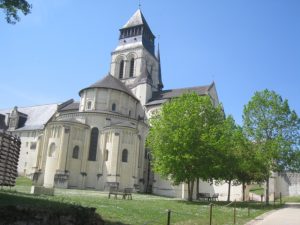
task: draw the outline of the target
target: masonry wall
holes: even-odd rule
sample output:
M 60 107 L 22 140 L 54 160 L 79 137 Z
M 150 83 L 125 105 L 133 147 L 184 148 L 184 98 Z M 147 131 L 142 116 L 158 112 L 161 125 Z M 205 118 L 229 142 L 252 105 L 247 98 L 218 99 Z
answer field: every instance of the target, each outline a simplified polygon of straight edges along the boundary
M 159 176 L 160 175 L 155 174 L 155 181 L 153 185 L 153 193 L 159 195 L 178 198 L 187 199 L 188 197 L 188 193 L 187 184 L 181 184 L 176 186 L 172 184 L 169 180 L 163 179 Z M 223 201 L 227 200 L 228 186 L 228 184 L 224 182 L 220 183 L 213 182 L 212 184 L 207 182 L 201 181 L 200 180 L 199 187 L 199 193 L 210 193 L 211 195 L 215 193 L 219 193 L 219 200 L 223 200 Z M 230 200 L 232 201 L 237 200 L 241 200 L 242 198 L 242 186 L 240 185 L 232 185 L 231 187 L 231 191 Z M 194 189 L 194 193 L 193 198 L 196 199 L 196 184 L 195 182 Z
M 300 195 L 300 173 L 279 173 L 276 175 L 275 184 L 276 195 L 279 195 L 280 191 L 282 194 L 282 196 L 295 196 Z

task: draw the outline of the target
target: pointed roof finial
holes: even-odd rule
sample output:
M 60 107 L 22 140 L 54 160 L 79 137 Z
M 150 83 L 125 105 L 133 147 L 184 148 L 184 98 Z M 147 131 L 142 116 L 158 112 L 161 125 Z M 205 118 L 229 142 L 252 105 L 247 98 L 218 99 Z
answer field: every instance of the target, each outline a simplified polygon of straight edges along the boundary
M 138 8 L 141 9 L 141 0 L 139 0 Z

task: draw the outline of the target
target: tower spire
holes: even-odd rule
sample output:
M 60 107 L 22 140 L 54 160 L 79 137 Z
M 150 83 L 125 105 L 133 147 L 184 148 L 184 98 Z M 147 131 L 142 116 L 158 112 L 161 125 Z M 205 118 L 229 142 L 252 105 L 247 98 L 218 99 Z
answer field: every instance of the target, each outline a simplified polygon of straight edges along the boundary
M 138 8 L 141 9 L 141 0 L 139 0 Z
M 162 90 L 163 86 L 164 88 L 162 81 L 161 69 L 160 54 L 159 41 L 158 43 L 157 55 L 158 65 L 158 80 L 159 78 L 158 89 L 161 90 Z

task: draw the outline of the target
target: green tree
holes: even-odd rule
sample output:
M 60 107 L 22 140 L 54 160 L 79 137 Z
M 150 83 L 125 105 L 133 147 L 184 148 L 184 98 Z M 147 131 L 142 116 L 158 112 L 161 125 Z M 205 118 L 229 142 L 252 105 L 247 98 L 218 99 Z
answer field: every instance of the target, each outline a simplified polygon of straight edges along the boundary
M 14 24 L 20 20 L 20 18 L 18 15 L 18 11 L 20 11 L 25 15 L 26 15 L 32 12 L 31 11 L 32 6 L 25 0 L 0 0 L 0 9 L 3 9 L 6 16 L 7 23 Z
M 238 167 L 236 175 L 237 180 L 241 185 L 242 183 L 243 197 L 243 201 L 245 201 L 245 194 L 246 184 L 250 184 L 254 182 L 256 183 L 260 183 L 264 181 L 265 177 L 265 172 L 266 170 L 264 166 L 265 166 L 262 156 L 261 157 L 262 152 L 257 150 L 255 147 L 255 145 L 246 138 L 241 129 L 239 129 L 238 133 L 238 137 L 237 141 L 238 145 Z
M 243 120 L 243 125 L 244 131 L 247 137 L 253 144 L 261 154 L 258 154 L 260 158 L 259 161 L 263 163 L 262 168 L 266 183 L 266 204 L 269 204 L 269 177 L 271 171 L 280 171 L 294 169 L 293 166 L 298 165 L 292 162 L 294 162 L 298 154 L 299 141 L 300 137 L 299 133 L 300 125 L 300 121 L 295 111 L 290 110 L 287 100 L 283 100 L 278 94 L 273 91 L 265 90 L 260 92 L 256 92 L 248 104 L 244 107 Z
M 220 182 L 224 181 L 228 183 L 228 194 L 227 201 L 230 201 L 230 197 L 231 187 L 232 181 L 236 180 L 236 176 L 238 168 L 239 162 L 239 157 L 237 150 L 238 150 L 237 133 L 238 129 L 232 116 L 228 116 L 225 120 L 218 124 L 215 129 L 211 132 L 208 140 L 207 141 L 211 143 L 211 150 L 214 149 L 214 154 L 211 167 L 215 169 L 211 174 L 212 178 Z
M 172 100 L 162 106 L 160 113 L 153 117 L 150 121 L 151 128 L 147 140 L 147 145 L 151 148 L 153 159 L 153 169 L 162 176 L 171 179 L 174 184 L 179 184 L 183 182 L 188 184 L 188 201 L 192 200 L 194 185 L 197 177 L 207 181 L 211 176 L 211 161 L 213 158 L 214 151 L 211 151 L 211 147 L 208 141 L 209 134 L 224 118 L 223 112 L 220 106 L 214 107 L 210 98 L 201 96 L 195 93 L 184 94 L 180 97 Z

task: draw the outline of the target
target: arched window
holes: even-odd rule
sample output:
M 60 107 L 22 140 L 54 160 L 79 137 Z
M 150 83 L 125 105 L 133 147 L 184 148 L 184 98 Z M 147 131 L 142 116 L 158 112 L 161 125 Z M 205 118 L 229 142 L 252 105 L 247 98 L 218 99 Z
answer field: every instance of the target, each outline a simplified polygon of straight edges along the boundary
M 73 149 L 72 158 L 77 159 L 79 158 L 79 146 L 75 146 Z
M 105 150 L 104 159 L 106 161 L 108 161 L 109 151 L 107 150 Z
M 121 60 L 119 68 L 119 78 L 122 79 L 123 78 L 124 70 L 124 60 Z
M 93 102 L 89 101 L 87 103 L 87 109 L 90 110 L 92 109 L 92 103 Z
M 130 66 L 129 77 L 133 77 L 134 75 L 134 62 L 135 64 L 134 59 L 133 57 L 130 61 Z
M 114 102 L 112 105 L 112 111 L 115 112 L 116 110 L 116 104 Z
M 90 144 L 88 160 L 91 161 L 96 161 L 97 148 L 98 140 L 98 136 L 99 132 L 98 128 L 94 127 L 91 132 Z
M 54 157 L 54 156 L 56 149 L 55 143 L 51 143 L 50 148 L 49 146 L 49 151 L 48 156 L 50 157 Z
M 122 162 L 128 162 L 128 150 L 126 149 L 125 148 L 122 152 Z

